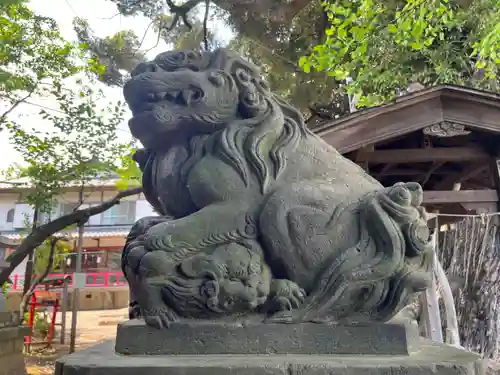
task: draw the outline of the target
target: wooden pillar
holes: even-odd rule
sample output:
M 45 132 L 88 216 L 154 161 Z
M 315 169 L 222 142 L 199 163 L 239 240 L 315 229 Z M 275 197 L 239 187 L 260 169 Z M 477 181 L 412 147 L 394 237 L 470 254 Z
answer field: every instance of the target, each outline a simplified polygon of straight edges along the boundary
M 355 162 L 362 167 L 365 172 L 369 174 L 370 174 L 369 167 L 369 160 L 365 160 L 361 161 L 360 159 L 360 155 L 367 152 L 372 152 L 375 150 L 375 146 L 373 144 L 361 148 L 358 150 L 356 152 Z
M 433 269 L 430 287 L 426 289 L 424 293 L 421 294 L 422 310 L 421 324 L 423 324 L 427 337 L 436 342 L 443 343 L 442 326 L 439 307 L 439 298 L 437 289 L 436 274 Z M 434 232 L 432 236 L 432 242 L 434 250 L 437 249 L 439 226 L 437 218 L 434 221 L 435 225 Z
M 496 206 L 497 212 L 500 212 L 500 158 L 494 157 L 496 158 L 493 158 L 490 164 L 490 172 L 493 179 L 494 186 L 498 194 L 499 200 L 497 200 L 497 202 Z M 493 220 L 492 224 L 499 224 L 499 220 L 498 216 L 495 216 L 491 219 Z

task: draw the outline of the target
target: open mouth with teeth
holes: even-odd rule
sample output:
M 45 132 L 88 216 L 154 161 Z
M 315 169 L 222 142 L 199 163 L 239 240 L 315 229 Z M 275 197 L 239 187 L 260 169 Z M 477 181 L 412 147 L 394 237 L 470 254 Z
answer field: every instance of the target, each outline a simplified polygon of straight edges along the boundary
M 132 111 L 135 115 L 144 112 L 153 110 L 158 104 L 167 102 L 176 106 L 185 107 L 192 107 L 195 103 L 200 101 L 203 97 L 203 94 L 201 90 L 196 88 L 189 88 L 185 89 L 174 89 L 165 91 L 153 92 L 148 93 L 138 102 L 131 106 Z

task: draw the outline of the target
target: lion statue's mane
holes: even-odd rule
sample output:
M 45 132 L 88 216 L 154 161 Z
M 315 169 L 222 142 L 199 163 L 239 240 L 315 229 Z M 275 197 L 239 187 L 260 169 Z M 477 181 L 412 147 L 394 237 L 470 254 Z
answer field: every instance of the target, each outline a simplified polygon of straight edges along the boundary
M 258 67 L 229 50 L 219 49 L 212 53 L 196 52 L 166 52 L 157 56 L 153 61 L 163 70 L 172 72 L 184 69 L 188 69 L 196 72 L 212 70 L 221 70 L 230 75 L 239 94 L 239 113 L 241 117 L 227 124 L 218 138 L 218 143 L 211 150 L 236 169 L 244 182 L 248 183 L 250 171 L 256 174 L 264 194 L 268 190 L 270 182 L 279 178 L 280 174 L 286 167 L 286 160 L 285 155 L 294 151 L 301 137 L 307 137 L 312 134 L 306 125 L 300 112 L 286 103 L 270 91 L 268 83 L 261 78 L 261 72 Z M 201 117 L 200 122 L 212 123 L 220 121 L 219 117 L 208 114 L 200 115 L 193 113 L 192 118 Z M 194 159 L 200 146 L 199 140 L 191 145 Z M 190 164 L 189 159 L 184 169 L 188 171 Z M 218 111 L 223 110 L 225 104 L 221 103 Z

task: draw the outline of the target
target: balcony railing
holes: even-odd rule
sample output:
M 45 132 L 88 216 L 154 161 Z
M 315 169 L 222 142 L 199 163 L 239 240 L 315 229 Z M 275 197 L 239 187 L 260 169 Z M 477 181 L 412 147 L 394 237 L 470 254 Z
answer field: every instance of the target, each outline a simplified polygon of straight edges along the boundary
M 124 276 L 122 272 L 98 272 L 94 273 L 86 273 L 86 279 L 85 288 L 93 288 L 120 287 L 127 287 L 128 285 Z M 15 291 L 22 291 L 24 284 L 24 275 L 16 274 L 11 275 L 12 284 L 8 285 L 8 290 Z M 72 274 L 49 274 L 48 278 L 49 277 L 61 277 L 72 276 Z M 71 289 L 73 286 L 73 281 L 70 281 L 69 286 Z

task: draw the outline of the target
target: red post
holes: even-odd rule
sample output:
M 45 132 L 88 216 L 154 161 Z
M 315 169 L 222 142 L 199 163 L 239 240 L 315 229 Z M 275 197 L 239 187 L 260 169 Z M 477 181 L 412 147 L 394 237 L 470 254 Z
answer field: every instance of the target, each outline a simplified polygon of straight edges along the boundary
M 13 284 L 12 286 L 13 290 L 17 290 L 18 276 L 18 274 L 15 274 L 14 277 Z
M 52 343 L 55 329 L 55 326 L 57 314 L 59 307 L 59 296 L 58 296 L 55 301 L 52 314 L 51 321 L 47 336 L 47 346 L 50 347 Z
M 34 323 L 36 308 L 37 303 L 36 296 L 36 292 L 32 294 L 31 299 L 31 303 L 28 323 L 30 328 L 29 331 L 29 336 L 25 336 L 25 345 L 27 349 L 28 352 L 30 352 L 31 341 L 32 341 Z

